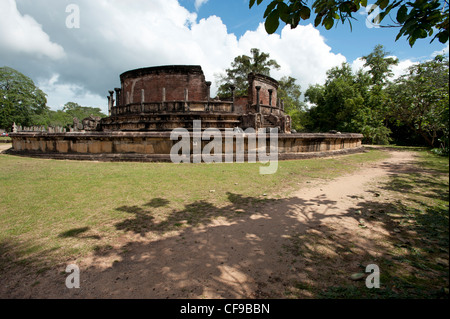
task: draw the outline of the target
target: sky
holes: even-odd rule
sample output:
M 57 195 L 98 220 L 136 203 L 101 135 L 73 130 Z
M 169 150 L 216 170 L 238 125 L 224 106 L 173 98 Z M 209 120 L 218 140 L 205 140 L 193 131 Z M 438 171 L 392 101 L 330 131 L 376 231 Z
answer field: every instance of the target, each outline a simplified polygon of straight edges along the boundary
M 264 0 L 261 5 L 249 9 L 248 0 L 0 0 L 0 66 L 7 66 L 15 69 L 31 78 L 47 95 L 47 104 L 54 110 L 60 109 L 69 101 L 85 106 L 99 107 L 107 114 L 107 91 L 120 86 L 120 74 L 131 69 L 163 65 L 201 65 L 207 81 L 212 81 L 212 96 L 217 91 L 217 76 L 227 69 L 236 56 L 250 53 L 250 48 L 258 48 L 277 61 L 281 68 L 270 73 L 275 80 L 285 76 L 295 77 L 304 92 L 309 85 L 323 84 L 326 79 L 326 71 L 345 62 L 350 63 L 355 70 L 363 66 L 362 56 L 369 54 L 377 44 L 382 44 L 389 53 L 401 62 L 393 69 L 394 75 L 399 76 L 415 63 L 433 58 L 438 53 L 448 54 L 449 47 L 436 41 L 430 44 L 430 39 L 418 40 L 412 49 L 405 38 L 394 41 L 399 28 L 378 28 L 366 21 L 368 15 L 363 7 L 355 16 L 358 20 L 352 22 L 352 31 L 348 24 L 340 24 L 327 31 L 323 27 L 313 28 L 313 20 L 303 21 L 295 30 L 281 23 L 276 34 L 268 35 L 264 28 L 263 12 L 270 0 Z

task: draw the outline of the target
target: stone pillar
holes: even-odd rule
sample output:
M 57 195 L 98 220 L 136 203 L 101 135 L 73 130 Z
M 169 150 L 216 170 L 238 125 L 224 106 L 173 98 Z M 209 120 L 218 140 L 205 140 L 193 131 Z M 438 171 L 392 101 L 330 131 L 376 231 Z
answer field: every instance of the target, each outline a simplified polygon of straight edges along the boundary
M 236 86 L 232 85 L 230 87 L 232 95 L 232 113 L 236 112 L 235 111 L 235 87 Z
M 111 116 L 111 97 L 109 96 L 107 96 L 108 102 L 108 116 Z
M 166 88 L 164 88 L 166 87 L 162 88 L 162 107 L 163 111 L 165 109 L 166 95 Z M 161 109 L 158 109 L 158 111 L 161 111 Z
M 261 86 L 255 86 L 257 93 L 257 101 L 256 106 L 257 106 L 256 110 L 258 114 L 259 113 L 261 112 L 260 103 L 260 92 Z
M 112 115 L 112 111 L 114 104 L 114 99 L 113 94 L 114 96 L 114 91 L 110 90 L 107 92 L 109 93 L 108 100 L 108 111 L 110 116 Z
M 116 93 L 116 106 L 117 108 L 120 104 L 121 93 L 121 89 L 120 88 L 116 88 L 114 89 Z
M 283 112 L 284 110 L 284 100 L 281 99 L 281 108 Z
M 145 96 L 145 90 L 143 89 L 141 89 L 141 111 L 143 114 L 144 110 Z
M 189 92 L 187 88 L 185 88 L 184 91 L 184 111 L 189 111 L 188 101 L 189 97 Z
M 211 84 L 213 84 L 209 81 L 206 82 L 207 90 L 207 102 L 206 111 L 209 111 L 210 109 L 210 94 Z
M 273 90 L 271 89 L 268 90 L 269 94 L 269 106 L 272 106 L 272 101 Z M 272 113 L 272 107 L 270 109 L 270 113 Z

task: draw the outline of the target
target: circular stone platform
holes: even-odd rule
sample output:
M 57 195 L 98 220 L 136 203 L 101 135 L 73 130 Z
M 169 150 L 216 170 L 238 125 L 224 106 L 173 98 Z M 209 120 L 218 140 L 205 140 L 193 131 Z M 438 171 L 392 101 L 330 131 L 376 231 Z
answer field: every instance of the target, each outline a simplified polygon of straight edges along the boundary
M 9 154 L 46 158 L 82 160 L 117 161 L 140 161 L 149 162 L 156 161 L 171 162 L 170 153 L 173 146 L 180 140 L 171 140 L 169 132 L 105 132 L 71 133 L 20 132 L 11 134 L 13 149 L 7 150 Z M 331 134 L 319 133 L 315 134 L 303 133 L 295 133 L 291 134 L 278 134 L 278 160 L 311 158 L 353 153 L 364 151 L 361 142 L 363 135 L 350 133 L 344 134 Z M 248 138 L 253 138 L 257 139 L 256 134 L 243 134 L 246 153 L 245 159 L 246 161 L 249 148 Z M 194 133 L 189 133 L 191 154 L 193 149 Z M 222 152 L 225 148 L 226 134 L 222 134 Z M 202 149 L 211 141 L 201 141 Z M 270 141 L 268 133 L 264 141 L 268 146 Z M 233 149 L 236 149 L 236 139 L 233 139 Z

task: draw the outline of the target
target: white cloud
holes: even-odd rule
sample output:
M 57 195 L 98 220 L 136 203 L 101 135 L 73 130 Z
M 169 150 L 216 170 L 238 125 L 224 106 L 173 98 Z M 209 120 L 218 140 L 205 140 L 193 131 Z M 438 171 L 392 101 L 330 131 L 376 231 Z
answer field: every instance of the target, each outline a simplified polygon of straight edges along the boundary
M 231 58 L 231 61 L 237 54 L 245 54 L 250 55 L 250 48 L 258 48 L 263 52 L 269 53 L 271 59 L 275 59 L 280 66 L 280 70 L 273 70 L 271 74 L 275 79 L 279 79 L 284 76 L 290 76 L 297 79 L 297 83 L 301 85 L 303 92 L 307 89 L 310 84 L 323 84 L 326 79 L 326 71 L 335 66 L 337 66 L 346 61 L 345 57 L 340 54 L 335 54 L 331 52 L 331 48 L 325 43 L 325 39 L 321 36 L 319 31 L 310 24 L 292 29 L 288 26 L 283 27 L 280 35 L 276 34 L 268 35 L 265 30 L 264 25 L 261 23 L 256 31 L 248 31 L 238 40 L 238 49 Z
M 398 65 L 395 65 L 391 66 L 391 70 L 393 74 L 394 75 L 390 77 L 390 80 L 393 80 L 403 75 L 408 73 L 408 68 L 419 62 L 415 62 L 409 59 L 406 59 L 404 60 L 399 61 Z M 369 69 L 368 67 L 364 67 L 365 62 L 361 57 L 356 59 L 351 63 L 351 65 L 353 72 L 357 72 L 358 70 L 363 69 L 364 71 L 368 71 Z M 387 56 L 393 58 L 398 58 L 395 56 Z
M 54 74 L 48 79 L 41 79 L 36 85 L 48 95 L 47 99 L 47 103 L 53 110 L 62 109 L 67 102 L 75 102 L 82 106 L 86 106 L 99 107 L 103 113 L 108 114 L 107 100 L 106 95 L 103 97 L 99 95 L 88 91 L 83 86 L 67 83 L 59 83 L 59 74 Z
M 284 76 L 296 77 L 304 92 L 312 84 L 325 82 L 327 70 L 346 61 L 345 56 L 333 53 L 318 30 L 311 25 L 299 26 L 295 29 L 291 29 L 287 26 L 282 29 L 281 35 L 268 35 L 262 23 L 255 31 L 247 31 L 239 40 L 234 34 L 229 32 L 220 17 L 213 16 L 197 21 L 197 15 L 181 6 L 177 0 L 137 0 L 129 2 L 114 0 L 102 0 L 96 1 L 78 0 L 81 16 L 80 29 L 65 29 L 64 22 L 66 17 L 65 4 L 57 0 L 21 0 L 20 9 L 34 17 L 29 21 L 41 21 L 51 37 L 55 37 L 64 47 L 67 57 L 56 62 L 38 63 L 32 58 L 28 59 L 29 73 L 39 75 L 41 87 L 48 95 L 49 105 L 53 107 L 59 107 L 69 101 L 89 106 L 102 106 L 105 111 L 107 91 L 119 86 L 119 74 L 131 69 L 152 66 L 174 64 L 193 64 L 202 66 L 206 79 L 213 82 L 212 91 L 213 96 L 217 89 L 214 75 L 229 67 L 235 57 L 244 54 L 250 54 L 250 49 L 255 47 L 267 53 L 281 65 L 281 70 L 272 73 L 272 77 L 278 79 Z M 24 60 L 12 60 L 15 64 L 20 65 Z M 89 93 L 82 95 L 78 94 L 82 90 Z M 12 27 L 20 22 L 14 20 Z M 56 79 L 52 74 L 59 74 Z M 11 5 L 15 1 L 8 0 Z
M 368 67 L 364 67 L 364 65 L 365 61 L 360 57 L 356 59 L 351 63 L 351 67 L 354 73 L 358 72 L 361 69 L 365 71 L 368 71 L 369 69 Z
M 447 46 L 441 50 L 437 51 L 434 51 L 431 55 L 431 57 L 434 57 L 438 55 L 445 55 L 443 56 L 447 55 L 448 57 L 449 53 L 449 46 L 447 43 Z
M 408 69 L 415 64 L 418 64 L 418 62 L 413 62 L 412 60 L 408 59 L 400 61 L 399 60 L 399 64 L 394 66 L 392 66 L 391 70 L 393 74 L 393 76 L 389 79 L 393 80 L 399 77 L 408 73 Z
M 281 67 L 280 71 L 274 72 L 274 76 L 278 78 L 284 75 L 289 75 L 297 78 L 303 89 L 306 90 L 309 84 L 323 84 L 326 79 L 326 71 L 345 62 L 346 58 L 340 54 L 331 53 L 331 48 L 326 44 L 323 36 L 321 36 L 319 31 L 310 24 L 306 26 L 299 26 L 295 29 L 291 29 L 289 26 L 285 26 L 282 31 L 280 39 L 274 45 L 272 56 L 278 61 Z M 258 29 L 261 32 L 265 31 L 262 23 Z
M 210 0 L 195 0 L 195 7 L 197 11 L 198 11 L 200 7 L 208 2 Z
M 0 3 L 0 11 L 1 15 L 0 22 L 0 49 L 3 51 L 7 51 L 12 54 L 23 53 L 31 55 L 44 56 L 54 59 L 59 59 L 65 56 L 63 47 L 51 41 L 49 35 L 42 30 L 42 26 L 35 21 L 30 15 L 21 15 L 17 8 L 15 0 L 2 0 Z

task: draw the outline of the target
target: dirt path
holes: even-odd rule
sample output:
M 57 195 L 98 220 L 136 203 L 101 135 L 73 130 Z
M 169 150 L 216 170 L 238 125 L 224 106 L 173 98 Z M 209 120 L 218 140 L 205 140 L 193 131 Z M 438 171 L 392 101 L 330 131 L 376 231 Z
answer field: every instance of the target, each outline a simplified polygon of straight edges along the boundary
M 360 212 L 368 202 L 375 205 L 387 199 L 375 191 L 376 187 L 390 175 L 408 167 L 414 156 L 412 152 L 392 151 L 390 159 L 367 165 L 355 173 L 300 190 L 288 198 L 273 201 L 258 212 L 246 214 L 231 220 L 219 219 L 206 226 L 187 228 L 175 235 L 153 240 L 137 236 L 135 241 L 117 244 L 115 248 L 103 255 L 97 254 L 77 261 L 81 274 L 81 289 L 66 289 L 64 267 L 46 272 L 28 280 L 38 283 L 31 287 L 29 282 L 22 282 L 8 293 L 10 297 L 29 298 L 263 298 L 286 298 L 294 290 L 303 287 L 322 285 L 326 286 L 347 281 L 349 274 L 361 270 L 359 266 L 374 262 L 381 255 L 382 238 L 388 231 L 374 220 L 361 220 Z M 296 296 L 310 297 L 309 289 L 302 289 Z
M 12 144 L 10 143 L 0 143 L 0 153 L 11 148 Z

